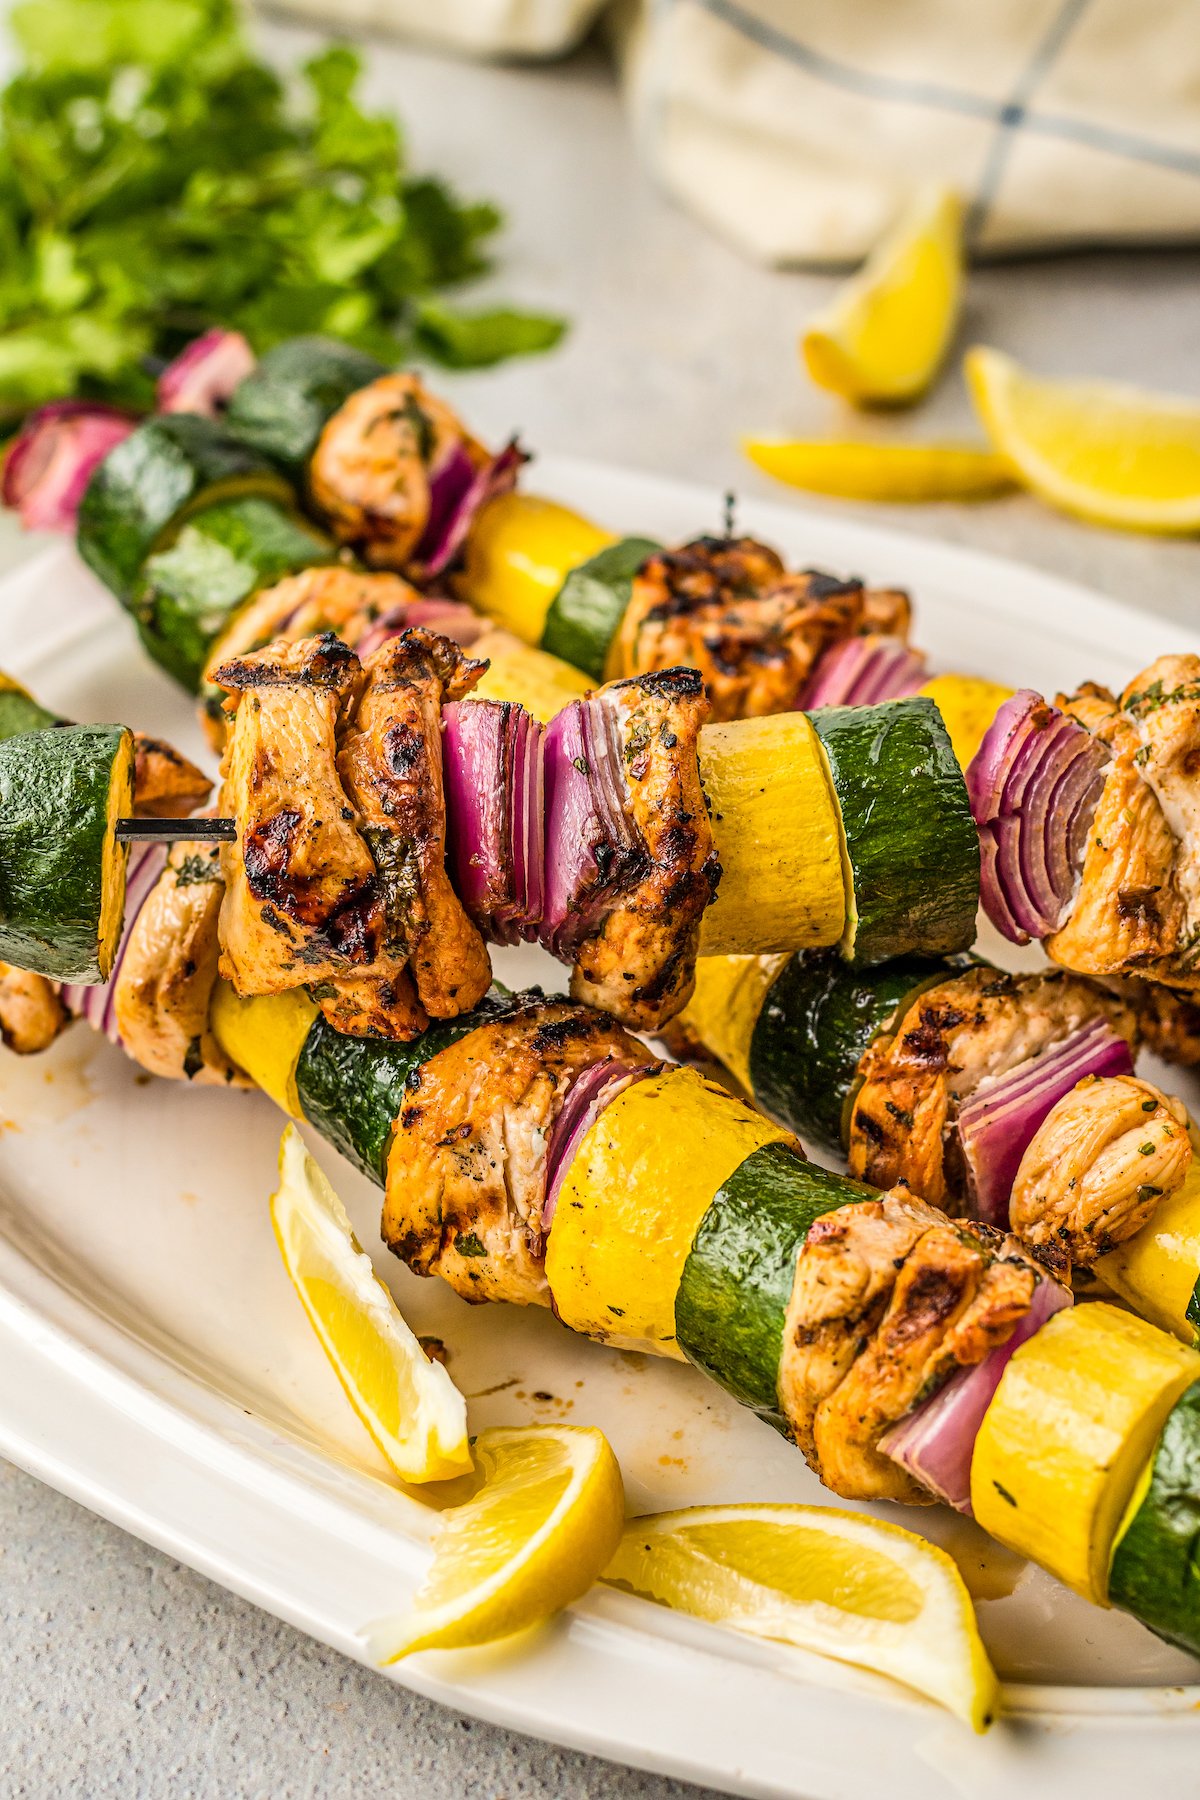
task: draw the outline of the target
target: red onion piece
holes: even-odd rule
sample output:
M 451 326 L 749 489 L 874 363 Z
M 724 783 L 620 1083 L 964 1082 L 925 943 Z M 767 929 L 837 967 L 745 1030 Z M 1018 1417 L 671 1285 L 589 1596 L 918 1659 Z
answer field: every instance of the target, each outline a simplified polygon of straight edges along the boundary
M 445 571 L 461 547 L 477 514 L 487 501 L 513 488 L 526 456 L 514 439 L 496 456 L 477 469 L 461 442 L 454 445 L 430 478 L 430 512 L 425 528 L 412 556 L 414 570 L 425 580 Z
M 184 412 L 216 418 L 224 410 L 235 389 L 256 367 L 256 359 L 247 340 L 238 332 L 213 328 L 191 342 L 162 372 L 157 382 L 156 401 L 158 410 L 165 413 Z
M 563 960 L 571 961 L 577 944 L 590 932 L 624 866 L 640 847 L 628 810 L 626 780 L 615 712 L 611 701 L 603 695 L 592 695 L 568 705 L 553 718 L 545 731 L 545 906 L 540 938 L 545 947 Z
M 491 941 L 506 943 L 537 939 L 543 903 L 542 726 L 522 708 L 510 702 L 469 700 L 443 708 L 443 768 L 447 815 L 447 842 L 455 888 L 467 912 Z
M 133 416 L 114 407 L 86 401 L 67 401 L 48 404 L 29 415 L 7 453 L 0 490 L 4 505 L 18 512 L 25 528 L 69 532 L 75 529 L 77 509 L 94 471 L 113 448 L 131 434 L 137 422 Z
M 906 1416 L 880 1439 L 879 1448 L 939 1499 L 960 1512 L 972 1517 L 969 1477 L 977 1434 L 1011 1356 L 1054 1314 L 1072 1305 L 1072 1294 L 1049 1274 L 1042 1274 L 1035 1289 L 1029 1310 L 1004 1344 L 991 1351 L 980 1364 L 955 1374 L 934 1396 Z
M 1010 942 L 1023 943 L 1050 935 L 1064 924 L 1075 901 L 1091 821 L 1100 795 L 1109 758 L 1107 748 L 1074 720 L 1030 690 L 1021 690 L 1001 706 L 966 773 L 968 793 L 981 840 L 981 902 L 990 921 Z
M 862 705 L 907 696 L 917 691 L 928 679 L 924 656 L 899 638 L 871 634 L 851 637 L 829 647 L 821 656 L 796 702 L 802 711 L 836 705 Z
M 470 647 L 487 629 L 486 622 L 467 604 L 437 597 L 390 607 L 365 630 L 355 647 L 359 661 L 364 660 L 383 644 L 413 626 L 425 626 L 454 641 L 464 648 Z
M 115 1019 L 116 984 L 120 974 L 134 924 L 155 886 L 165 865 L 167 851 L 163 845 L 135 844 L 130 849 L 127 866 L 123 925 L 109 980 L 102 984 L 67 984 L 60 989 L 60 996 L 67 1011 L 101 1032 L 116 1046 L 121 1042 Z
M 553 1222 L 562 1185 L 568 1170 L 584 1138 L 607 1104 L 632 1084 L 662 1067 L 659 1063 L 635 1064 L 611 1055 L 578 1074 L 569 1087 L 549 1136 L 546 1161 L 546 1184 L 542 1215 L 542 1230 L 549 1230 Z
M 1010 1193 L 1023 1155 L 1054 1106 L 1087 1075 L 1112 1076 L 1133 1073 L 1133 1060 L 1127 1043 L 1104 1018 L 1097 1018 L 1038 1056 L 1030 1058 L 1002 1076 L 981 1086 L 959 1109 L 957 1128 L 967 1176 L 973 1216 L 1000 1229 L 1008 1229 Z

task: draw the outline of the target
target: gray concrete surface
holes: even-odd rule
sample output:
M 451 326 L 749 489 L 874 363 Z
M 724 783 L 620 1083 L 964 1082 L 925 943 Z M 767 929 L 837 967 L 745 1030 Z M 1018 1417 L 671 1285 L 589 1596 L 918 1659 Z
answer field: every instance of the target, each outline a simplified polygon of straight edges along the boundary
M 483 69 L 378 43 L 372 46 L 371 91 L 405 116 L 416 161 L 452 174 L 467 191 L 494 194 L 511 213 L 498 292 L 568 312 L 576 326 L 555 356 L 449 382 L 472 414 L 496 429 L 519 424 L 529 443 L 766 493 L 770 486 L 739 458 L 738 433 L 873 431 L 881 436 L 972 435 L 969 405 L 953 370 L 921 412 L 902 420 L 850 421 L 801 379 L 793 348 L 798 324 L 829 285 L 824 279 L 751 268 L 662 201 L 638 169 L 601 59 L 587 53 L 560 70 Z M 387 1685 L 101 1522 L 12 1469 L 0 1469 L 0 1621 L 4 1636 L 4 1704 L 0 1711 L 0 1794 L 16 1796 L 355 1796 L 444 1797 L 681 1800 L 699 1790 L 572 1755 L 466 1720 Z M 1195 393 L 1200 383 L 1199 254 L 1096 257 L 983 270 L 972 279 L 963 339 L 996 343 L 1047 372 L 1099 373 Z M 869 509 L 899 526 L 1013 554 L 1182 620 L 1196 616 L 1200 546 L 1105 533 L 1056 516 L 1025 498 L 974 508 Z M 274 23 L 264 30 L 269 45 L 289 55 L 314 42 L 312 34 Z M 0 538 L 0 566 L 29 551 L 7 530 Z

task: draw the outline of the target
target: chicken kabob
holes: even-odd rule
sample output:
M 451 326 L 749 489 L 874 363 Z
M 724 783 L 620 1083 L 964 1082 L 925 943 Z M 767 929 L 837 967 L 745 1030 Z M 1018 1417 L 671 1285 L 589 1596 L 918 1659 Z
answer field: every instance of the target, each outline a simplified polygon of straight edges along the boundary
M 416 375 L 394 372 L 333 339 L 300 338 L 275 347 L 258 364 L 237 334 L 213 332 L 189 348 L 160 381 L 160 415 L 141 423 L 83 403 L 47 408 L 31 417 L 7 461 L 4 497 L 35 525 L 77 530 L 81 555 L 132 613 L 149 653 L 194 692 L 258 591 L 308 567 L 355 558 L 395 576 L 374 584 L 375 619 L 427 624 L 435 607 L 446 631 L 457 608 L 447 595 L 418 590 L 452 584 L 479 612 L 459 619 L 493 665 L 491 693 L 521 700 L 542 717 L 595 682 L 688 665 L 703 673 L 716 720 L 928 692 L 942 706 L 956 741 L 971 750 L 1004 691 L 963 677 L 927 678 L 923 656 L 908 646 L 908 596 L 811 571 L 789 574 L 773 549 L 731 531 L 668 550 L 644 537 L 616 541 L 561 505 L 512 492 L 523 457 L 513 443 L 493 457 Z
M 474 1004 L 491 980 L 485 941 L 538 940 L 573 968 L 573 991 L 639 1029 L 657 1029 L 687 1002 L 700 943 L 716 952 L 835 942 L 859 963 L 911 949 L 955 950 L 973 938 L 978 852 L 962 779 L 935 707 L 921 698 L 869 709 L 737 723 L 704 729 L 704 688 L 689 669 L 613 684 L 564 710 L 545 731 L 518 706 L 465 700 L 482 666 L 448 639 L 414 626 L 360 658 L 333 634 L 272 646 L 229 661 L 219 672 L 233 713 L 222 802 L 226 846 L 222 938 L 227 971 L 245 993 L 311 986 L 344 1029 L 404 1037 Z M 8 962 L 70 982 L 94 980 L 119 927 L 123 856 L 126 733 L 113 726 L 103 741 L 36 732 L 0 747 L 13 875 L 0 890 L 0 952 Z M 53 919 L 61 889 L 43 878 L 43 839 L 66 864 L 87 872 L 92 913 L 76 920 L 87 937 L 77 968 L 40 944 L 22 909 Z M 903 831 L 912 882 L 897 884 L 886 836 Z

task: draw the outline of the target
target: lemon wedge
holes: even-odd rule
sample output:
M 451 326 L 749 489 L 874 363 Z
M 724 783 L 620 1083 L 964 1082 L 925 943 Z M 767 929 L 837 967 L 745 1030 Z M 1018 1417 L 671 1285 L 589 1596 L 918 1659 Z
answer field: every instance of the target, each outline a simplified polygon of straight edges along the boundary
M 964 367 L 974 404 L 992 443 L 1032 491 L 1064 510 L 1107 525 L 1154 533 L 1185 534 L 1200 532 L 1200 404 L 1115 383 L 1045 380 L 1030 375 L 1008 356 L 990 348 L 976 347 L 966 355 Z
M 922 191 L 868 257 L 859 272 L 801 334 L 800 350 L 811 380 L 859 405 L 912 403 L 928 388 L 943 359 L 957 323 L 963 281 L 962 204 L 955 192 L 942 188 Z
M 906 1530 L 840 1509 L 782 1504 L 753 1504 L 689 1508 L 631 1520 L 603 1579 L 691 1615 L 759 1637 L 773 1639 L 887 1675 L 942 1703 L 980 1732 L 990 1724 L 999 1702 L 997 1681 L 979 1636 L 971 1601 L 955 1564 L 944 1552 Z
M 429 1360 L 355 1237 L 345 1209 L 295 1129 L 289 1125 L 280 1144 L 280 1185 L 272 1200 L 272 1220 L 283 1261 L 307 1315 L 355 1411 L 397 1475 L 416 1484 L 451 1478 L 472 1470 L 465 1401 L 442 1364 Z
M 619 1541 L 624 1519 L 624 1489 L 617 1461 L 603 1433 L 591 1427 L 546 1426 L 488 1430 L 475 1439 L 475 1458 L 481 1485 L 469 1500 L 444 1512 L 432 1564 L 407 1616 L 373 1625 L 366 1633 L 369 1649 L 377 1662 L 392 1662 L 422 1649 L 457 1649 L 489 1643 L 540 1623 L 581 1596 L 606 1567 Z
M 1007 460 L 987 449 L 968 445 L 941 443 L 884 443 L 850 440 L 768 440 L 745 438 L 742 446 L 749 459 L 771 476 L 804 490 L 842 498 L 875 501 L 919 502 L 986 499 L 1009 490 L 1016 484 Z

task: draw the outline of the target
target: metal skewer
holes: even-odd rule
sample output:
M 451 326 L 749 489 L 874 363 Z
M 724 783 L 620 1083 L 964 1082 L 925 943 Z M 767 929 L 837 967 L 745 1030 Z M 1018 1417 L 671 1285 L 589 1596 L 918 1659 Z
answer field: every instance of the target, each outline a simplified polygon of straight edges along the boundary
M 236 842 L 237 829 L 235 820 L 228 818 L 201 819 L 185 818 L 121 818 L 115 824 L 115 838 L 121 842 L 147 842 L 156 843 L 177 841 L 204 843 Z

